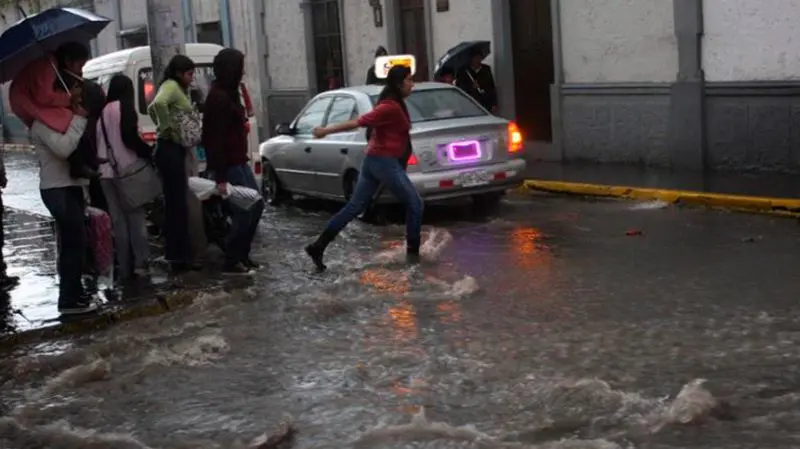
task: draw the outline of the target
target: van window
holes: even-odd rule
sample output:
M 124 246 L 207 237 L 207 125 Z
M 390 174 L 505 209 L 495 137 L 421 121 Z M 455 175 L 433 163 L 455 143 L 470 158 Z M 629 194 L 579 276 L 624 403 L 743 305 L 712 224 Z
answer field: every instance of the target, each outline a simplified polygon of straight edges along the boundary
M 198 64 L 195 68 L 194 82 L 190 88 L 190 97 L 193 103 L 196 103 L 199 109 L 201 110 L 213 79 L 213 69 L 211 64 Z M 138 94 L 139 113 L 147 115 L 147 108 L 154 98 L 157 91 L 153 83 L 153 73 L 152 68 L 144 68 L 139 70 L 138 79 Z
M 198 64 L 195 69 L 194 82 L 190 89 L 190 100 L 197 105 L 199 110 L 202 112 L 204 103 L 214 77 L 213 72 L 213 68 L 211 64 Z M 151 68 L 144 68 L 139 71 L 139 86 L 138 90 L 139 94 L 138 104 L 140 113 L 146 116 L 147 112 L 147 108 L 154 98 L 157 91 L 153 84 Z M 251 98 L 246 88 L 243 83 L 241 90 L 242 98 L 242 104 L 246 107 L 248 116 L 253 116 L 254 112 Z

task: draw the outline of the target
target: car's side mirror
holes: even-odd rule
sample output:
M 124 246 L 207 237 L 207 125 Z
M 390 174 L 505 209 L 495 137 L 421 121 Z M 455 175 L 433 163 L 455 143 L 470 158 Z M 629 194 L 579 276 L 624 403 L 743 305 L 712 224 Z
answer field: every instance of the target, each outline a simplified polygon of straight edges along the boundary
M 275 129 L 275 133 L 278 135 L 293 135 L 295 134 L 290 124 L 286 123 L 282 123 L 277 125 Z

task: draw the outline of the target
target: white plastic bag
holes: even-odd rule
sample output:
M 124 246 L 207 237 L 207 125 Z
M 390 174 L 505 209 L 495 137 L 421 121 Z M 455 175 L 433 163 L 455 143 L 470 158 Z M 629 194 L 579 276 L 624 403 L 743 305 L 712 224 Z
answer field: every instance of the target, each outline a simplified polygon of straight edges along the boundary
M 218 194 L 216 184 L 214 181 L 200 177 L 193 176 L 188 178 L 188 185 L 190 190 L 200 201 L 204 201 L 208 199 L 212 196 Z
M 249 211 L 261 198 L 260 193 L 254 189 L 241 186 L 226 185 L 227 195 L 221 195 L 218 189 L 215 181 L 200 177 L 189 177 L 189 188 L 200 201 L 204 201 L 215 195 L 219 195 L 224 199 L 230 200 L 232 204 Z

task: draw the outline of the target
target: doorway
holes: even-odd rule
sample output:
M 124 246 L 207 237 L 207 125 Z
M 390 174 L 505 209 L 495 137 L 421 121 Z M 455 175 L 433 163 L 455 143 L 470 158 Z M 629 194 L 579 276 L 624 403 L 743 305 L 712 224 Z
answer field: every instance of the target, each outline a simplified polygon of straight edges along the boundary
M 527 140 L 552 142 L 552 129 L 550 87 L 554 79 L 553 32 L 550 0 L 510 0 L 511 33 L 516 112 L 516 119 Z
M 428 74 L 429 70 L 429 61 L 427 36 L 425 23 L 426 11 L 425 0 L 399 0 L 398 4 L 399 12 L 399 47 L 400 53 L 414 55 L 417 63 L 416 73 L 414 77 L 416 81 L 427 81 L 429 78 Z
M 313 32 L 313 40 L 315 59 L 315 67 L 317 86 L 316 92 L 322 92 L 344 86 L 342 40 L 340 23 L 339 0 L 312 0 L 311 4 Z

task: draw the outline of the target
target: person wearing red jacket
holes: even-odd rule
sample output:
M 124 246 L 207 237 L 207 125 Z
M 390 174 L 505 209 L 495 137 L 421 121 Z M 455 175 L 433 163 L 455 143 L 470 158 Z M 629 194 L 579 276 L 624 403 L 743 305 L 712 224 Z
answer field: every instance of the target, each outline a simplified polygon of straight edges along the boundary
M 215 79 L 207 96 L 204 107 L 202 143 L 207 153 L 208 169 L 214 174 L 219 191 L 224 195 L 228 185 L 241 186 L 259 190 L 253 172 L 249 165 L 247 130 L 246 126 L 248 113 L 246 106 L 242 105 L 240 89 L 244 72 L 244 54 L 238 50 L 227 48 L 220 51 L 213 61 Z M 251 248 L 264 207 L 264 202 L 260 200 L 248 210 L 232 205 L 232 226 L 225 245 L 225 272 L 231 274 L 245 274 L 259 268 L 259 264 L 253 261 L 250 256 Z
M 418 262 L 419 256 L 423 203 L 415 187 L 407 175 L 403 162 L 409 158 L 411 121 L 404 101 L 413 88 L 412 72 L 408 67 L 394 66 L 389 71 L 384 88 L 374 109 L 356 119 L 327 127 L 316 128 L 312 131 L 316 138 L 323 138 L 329 134 L 348 131 L 362 127 L 368 127 L 371 131 L 366 153 L 355 189 L 348 203 L 333 217 L 317 240 L 305 248 L 319 272 L 327 269 L 323 262 L 324 251 L 344 227 L 364 211 L 381 185 L 385 185 L 406 206 L 406 231 L 407 255 L 410 262 Z

